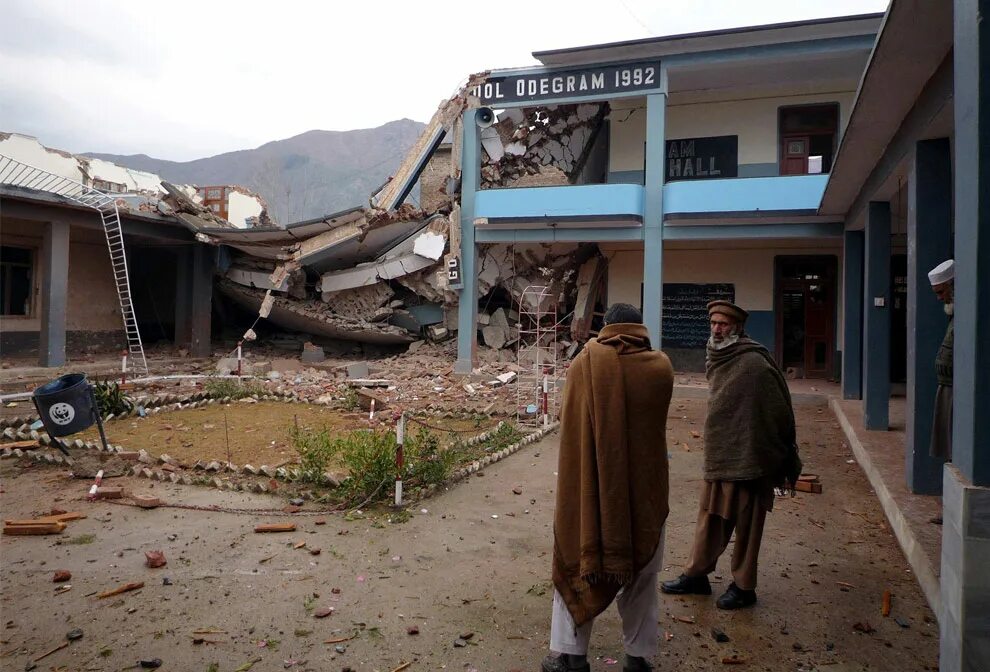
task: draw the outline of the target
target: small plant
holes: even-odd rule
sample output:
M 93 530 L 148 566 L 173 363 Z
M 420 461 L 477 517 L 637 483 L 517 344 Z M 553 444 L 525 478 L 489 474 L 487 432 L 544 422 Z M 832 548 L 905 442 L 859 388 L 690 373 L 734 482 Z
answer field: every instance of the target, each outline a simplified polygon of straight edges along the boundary
M 84 545 L 93 543 L 97 537 L 93 534 L 83 534 L 71 538 L 67 540 L 67 543 L 75 545 Z
M 356 390 L 353 388 L 348 387 L 345 391 L 341 400 L 341 406 L 344 411 L 357 411 L 360 407 L 360 403 L 359 396 Z
M 420 428 L 406 443 L 407 467 L 405 477 L 414 485 L 431 485 L 443 483 L 450 475 L 459 458 L 457 451 L 449 449 L 442 449 L 439 437 L 428 429 Z
M 311 595 L 304 598 L 304 608 L 307 614 L 311 613 L 315 608 L 316 598 Z
M 126 395 L 117 382 L 106 380 L 96 380 L 93 387 L 99 411 L 104 418 L 110 414 L 119 415 L 131 411 L 134 407 L 133 401 Z

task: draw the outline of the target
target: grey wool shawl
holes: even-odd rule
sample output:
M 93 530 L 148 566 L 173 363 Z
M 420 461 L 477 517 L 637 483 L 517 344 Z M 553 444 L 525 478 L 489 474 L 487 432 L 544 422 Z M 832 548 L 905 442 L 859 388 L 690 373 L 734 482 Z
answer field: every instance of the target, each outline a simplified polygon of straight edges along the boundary
M 784 464 L 795 441 L 795 423 L 790 394 L 784 377 L 768 351 L 760 344 L 743 335 L 738 342 L 721 350 L 707 347 L 706 376 L 709 382 L 710 396 L 704 436 L 705 480 L 742 481 L 768 477 L 776 483 L 782 481 Z

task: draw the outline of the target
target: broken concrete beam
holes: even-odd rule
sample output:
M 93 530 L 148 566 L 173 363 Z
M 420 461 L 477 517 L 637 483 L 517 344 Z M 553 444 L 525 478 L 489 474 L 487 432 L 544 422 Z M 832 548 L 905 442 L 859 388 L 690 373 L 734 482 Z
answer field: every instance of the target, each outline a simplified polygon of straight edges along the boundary
M 513 382 L 517 378 L 518 374 L 514 371 L 510 371 L 496 376 L 496 380 L 498 381 L 499 385 L 505 385 Z
M 392 381 L 387 379 L 378 379 L 364 378 L 362 379 L 348 379 L 347 382 L 350 386 L 355 388 L 368 387 L 388 387 L 392 385 Z
M 367 362 L 357 362 L 352 364 L 347 365 L 346 370 L 348 379 L 358 379 L 367 378 L 370 374 L 370 370 Z
M 506 327 L 500 326 L 487 326 L 482 329 L 482 333 L 484 344 L 489 347 L 496 350 L 504 348 L 508 342 L 508 331 Z
M 367 389 L 357 389 L 358 402 L 361 408 L 366 411 L 370 411 L 372 406 L 372 401 L 374 401 L 374 409 L 376 412 L 387 408 L 387 402 L 382 396 L 374 393 Z
M 433 325 L 426 328 L 426 333 L 429 340 L 433 342 L 441 342 L 448 339 L 451 335 L 451 330 L 444 325 Z
M 325 355 L 322 347 L 315 345 L 310 342 L 306 342 L 303 346 L 302 354 L 300 358 L 302 362 L 309 363 L 320 363 L 326 360 Z

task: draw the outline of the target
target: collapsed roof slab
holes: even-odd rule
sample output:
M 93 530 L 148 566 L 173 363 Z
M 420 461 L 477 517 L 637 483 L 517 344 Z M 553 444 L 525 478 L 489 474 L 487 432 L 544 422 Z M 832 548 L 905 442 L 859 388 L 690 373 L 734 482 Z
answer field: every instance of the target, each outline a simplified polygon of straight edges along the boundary
M 375 260 L 385 251 L 425 226 L 425 222 L 421 220 L 406 220 L 388 221 L 373 227 L 363 217 L 362 219 L 339 227 L 301 242 L 295 258 L 301 265 L 318 273 L 323 273 L 352 267 L 360 263 Z
M 287 330 L 335 339 L 385 345 L 394 344 L 405 344 L 417 340 L 418 336 L 392 325 L 366 323 L 340 318 L 339 321 L 332 316 L 305 309 L 301 304 L 281 297 L 274 297 L 274 304 L 267 318 L 272 323 Z M 264 297 L 264 293 L 240 287 L 228 282 L 221 282 L 216 286 L 226 296 L 252 313 L 258 312 Z
M 374 284 L 381 281 L 396 279 L 428 268 L 436 264 L 442 255 L 446 244 L 446 235 L 427 230 L 407 237 L 373 262 L 361 264 L 353 267 L 326 273 L 322 276 L 320 287 L 323 293 L 340 291 Z M 424 228 L 425 223 L 419 223 Z

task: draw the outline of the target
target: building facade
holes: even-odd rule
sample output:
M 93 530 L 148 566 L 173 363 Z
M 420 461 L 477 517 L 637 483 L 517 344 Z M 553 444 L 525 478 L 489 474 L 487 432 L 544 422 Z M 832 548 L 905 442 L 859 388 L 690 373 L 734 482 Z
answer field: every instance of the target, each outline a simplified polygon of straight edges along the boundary
M 493 71 L 475 92 L 480 106 L 463 113 L 459 264 L 464 284 L 460 291 L 457 371 L 472 371 L 477 340 L 479 259 L 490 245 L 594 244 L 606 261 L 601 305 L 622 301 L 641 307 L 655 347 L 668 351 L 680 369 L 697 367 L 707 333 L 704 305 L 711 298 L 729 298 L 750 311 L 749 334 L 766 345 L 791 376 L 841 379 L 845 398 L 863 400 L 863 422 L 869 430 L 888 431 L 892 395 L 905 396 L 904 478 L 912 493 L 944 496 L 941 569 L 927 595 L 941 622 L 940 670 L 990 670 L 990 428 L 990 83 L 990 0 L 948 2 L 893 0 L 885 13 L 676 36 L 534 53 L 542 67 Z M 936 381 L 933 361 L 948 321 L 927 282 L 926 271 L 951 256 L 956 260 L 952 464 L 928 455 Z M 562 171 L 559 186 L 521 187 L 516 177 L 550 165 Z

